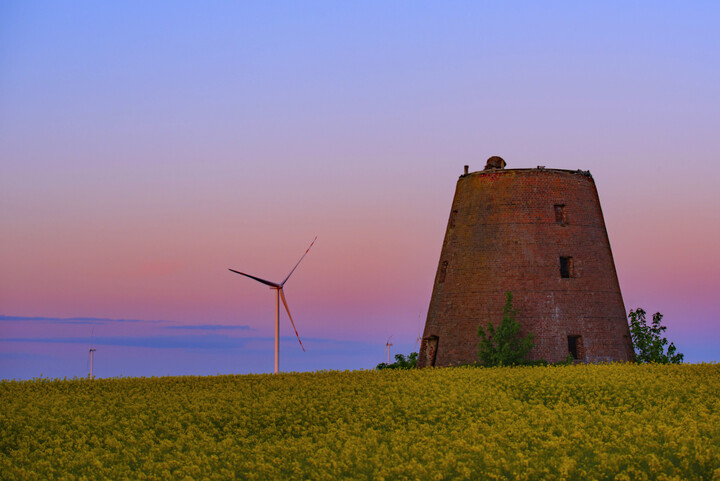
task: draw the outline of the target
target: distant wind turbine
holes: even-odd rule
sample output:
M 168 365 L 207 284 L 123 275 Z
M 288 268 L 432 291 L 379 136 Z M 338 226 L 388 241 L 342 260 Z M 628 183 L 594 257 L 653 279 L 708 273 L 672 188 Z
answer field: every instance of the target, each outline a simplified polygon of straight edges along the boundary
M 421 323 L 421 317 L 422 313 L 419 313 L 418 318 L 417 330 L 417 334 L 415 348 L 416 350 L 418 346 L 422 341 L 422 336 L 420 327 Z
M 94 361 L 94 353 L 96 350 L 93 346 L 93 341 L 94 327 L 91 333 L 91 340 L 89 352 L 90 362 L 90 368 L 89 379 L 92 380 L 94 379 L 93 367 Z
M 391 343 L 390 342 L 392 335 L 387 339 L 385 346 L 386 353 L 387 359 L 387 363 L 389 366 L 390 362 L 390 347 L 394 345 Z
M 230 271 L 250 278 L 268 286 L 276 291 L 275 322 L 275 359 L 274 372 L 278 374 L 279 364 L 279 311 L 280 313 L 279 303 L 281 298 L 289 317 L 298 340 L 303 351 L 306 351 L 300 339 L 289 309 L 284 293 L 283 288 L 285 284 L 313 245 L 317 238 L 316 236 L 306 251 L 284 280 L 280 283 L 276 283 L 259 278 L 233 269 L 229 269 Z

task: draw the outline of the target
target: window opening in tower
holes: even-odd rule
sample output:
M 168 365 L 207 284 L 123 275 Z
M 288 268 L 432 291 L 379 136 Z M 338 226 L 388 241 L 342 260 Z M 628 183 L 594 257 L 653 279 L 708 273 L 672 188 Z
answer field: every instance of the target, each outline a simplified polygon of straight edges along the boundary
M 560 259 L 560 269 L 562 278 L 569 278 L 574 277 L 573 262 L 573 258 L 569 257 L 561 256 Z
M 438 283 L 444 283 L 445 281 L 446 274 L 448 263 L 448 261 L 443 261 L 439 275 Z
M 556 204 L 554 207 L 555 213 L 555 217 L 556 223 L 562 226 L 568 225 L 567 224 L 567 220 L 565 210 L 565 205 L 563 204 Z
M 454 228 L 455 226 L 456 217 L 458 212 L 458 210 L 453 210 L 451 213 L 449 225 L 450 228 Z
M 576 335 L 568 336 L 568 350 L 570 355 L 575 359 L 581 359 L 580 353 L 582 346 L 582 340 L 581 336 Z

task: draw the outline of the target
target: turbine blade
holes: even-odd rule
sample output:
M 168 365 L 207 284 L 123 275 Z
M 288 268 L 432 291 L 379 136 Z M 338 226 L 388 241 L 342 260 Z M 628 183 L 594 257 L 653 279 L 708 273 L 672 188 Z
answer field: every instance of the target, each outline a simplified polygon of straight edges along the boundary
M 227 269 L 232 272 L 248 277 L 266 285 L 273 287 L 281 287 L 281 285 L 279 285 L 270 281 L 265 280 L 248 274 L 231 269 Z
M 313 240 L 308 248 L 300 259 L 290 272 L 286 278 L 281 282 L 280 287 L 284 286 L 284 285 L 298 266 L 305 256 L 306 256 L 310 249 L 313 245 L 317 238 L 317 235 Z
M 304 352 L 305 352 L 305 349 L 300 339 L 296 328 L 294 324 L 294 322 L 290 313 L 288 305 L 282 288 L 280 288 L 279 291 L 284 305 L 290 319 L 297 338 Z

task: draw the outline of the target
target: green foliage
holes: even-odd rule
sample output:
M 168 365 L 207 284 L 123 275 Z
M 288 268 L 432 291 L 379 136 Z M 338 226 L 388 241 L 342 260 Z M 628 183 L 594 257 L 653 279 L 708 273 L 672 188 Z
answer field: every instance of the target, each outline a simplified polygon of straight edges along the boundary
M 485 331 L 482 326 L 478 326 L 478 333 L 480 338 L 479 349 L 480 362 L 486 367 L 495 366 L 506 366 L 519 365 L 525 363 L 525 357 L 534 345 L 532 332 L 525 338 L 519 337 L 520 323 L 516 321 L 517 310 L 513 309 L 512 302 L 513 297 L 511 292 L 506 292 L 506 302 L 503 308 L 503 320 L 497 329 L 489 321 Z
M 395 362 L 391 364 L 383 363 L 378 364 L 375 368 L 379 370 L 384 369 L 412 369 L 417 367 L 417 362 L 418 352 L 411 352 L 407 357 L 402 354 L 397 354 L 394 356 Z
M 572 365 L 575 363 L 575 359 L 572 355 L 572 354 L 568 353 L 568 355 L 561 361 L 556 362 L 551 365 L 556 366 L 567 366 Z
M 642 308 L 637 308 L 635 311 L 631 310 L 629 314 L 630 327 L 630 331 L 635 352 L 635 361 L 639 363 L 668 363 L 679 364 L 683 362 L 684 355 L 676 352 L 677 350 L 673 342 L 668 343 L 668 341 L 662 334 L 667 328 L 661 325 L 663 315 L 658 312 L 653 315 L 651 324 L 647 324 L 646 313 Z M 666 351 L 665 349 L 666 344 L 668 346 Z

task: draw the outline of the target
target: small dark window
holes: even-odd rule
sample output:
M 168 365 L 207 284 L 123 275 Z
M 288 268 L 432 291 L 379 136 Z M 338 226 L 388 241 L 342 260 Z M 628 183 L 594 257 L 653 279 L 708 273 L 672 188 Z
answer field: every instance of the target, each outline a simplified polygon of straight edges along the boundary
M 560 256 L 560 270 L 562 278 L 569 278 L 574 277 L 573 262 L 573 257 L 566 257 Z
M 584 354 L 583 349 L 582 337 L 577 335 L 568 336 L 568 349 L 569 353 L 573 358 L 577 360 L 582 358 Z
M 555 213 L 555 217 L 556 223 L 562 226 L 568 225 L 567 224 L 567 222 L 565 210 L 565 205 L 563 204 L 556 204 L 554 207 Z
M 440 272 L 438 277 L 438 281 L 439 283 L 443 283 L 445 281 L 446 273 L 448 265 L 448 261 L 443 261 L 441 265 Z
M 458 212 L 457 210 L 453 210 L 451 213 L 449 222 L 449 226 L 450 228 L 454 228 L 455 226 L 456 217 Z

